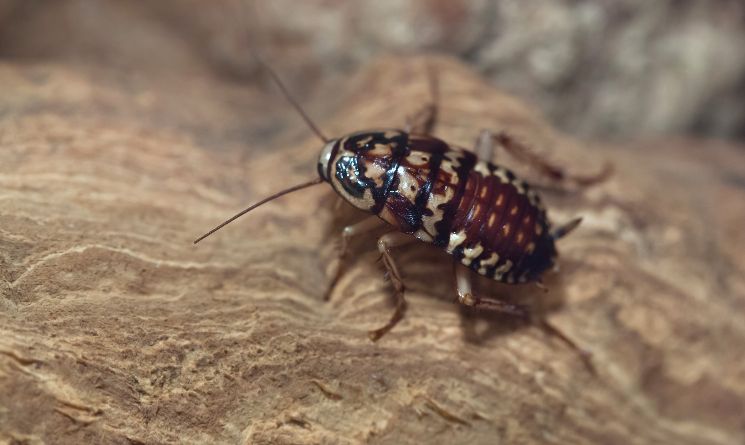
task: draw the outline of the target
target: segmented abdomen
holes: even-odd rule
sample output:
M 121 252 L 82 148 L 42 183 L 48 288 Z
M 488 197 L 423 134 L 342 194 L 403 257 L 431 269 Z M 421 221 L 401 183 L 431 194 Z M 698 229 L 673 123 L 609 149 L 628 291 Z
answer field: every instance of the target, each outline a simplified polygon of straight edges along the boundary
M 556 253 L 553 240 L 548 232 L 549 224 L 538 196 L 508 170 L 476 159 L 472 153 L 451 148 L 444 142 L 434 138 L 416 138 L 412 136 L 409 141 L 410 150 L 397 167 L 395 180 L 379 216 L 405 232 L 441 247 L 471 269 L 482 275 L 507 283 L 535 281 L 553 263 Z
M 445 249 L 464 264 L 480 274 L 508 283 L 534 281 L 553 263 L 555 252 L 553 241 L 548 233 L 548 221 L 536 195 L 522 182 L 506 169 L 483 162 L 477 162 L 466 178 L 465 189 L 455 211 Z

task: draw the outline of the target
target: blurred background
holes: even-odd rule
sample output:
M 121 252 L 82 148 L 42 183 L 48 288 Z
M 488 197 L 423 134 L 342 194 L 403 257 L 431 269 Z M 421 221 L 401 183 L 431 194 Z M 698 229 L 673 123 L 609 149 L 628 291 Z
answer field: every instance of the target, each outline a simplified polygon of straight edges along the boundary
M 521 97 L 541 110 L 561 129 L 587 137 L 624 139 L 665 135 L 689 135 L 742 140 L 745 136 L 745 3 L 740 0 L 385 0 L 363 2 L 342 0 L 205 1 L 189 0 L 0 0 L 0 60 L 26 61 L 53 60 L 116 70 L 121 76 L 217 76 L 243 84 L 268 85 L 249 54 L 249 46 L 257 47 L 280 73 L 299 100 L 317 104 L 331 98 L 340 79 L 351 75 L 370 59 L 382 53 L 444 52 L 469 63 L 496 86 Z
M 0 443 L 490 443 L 620 444 L 745 445 L 745 347 L 745 257 L 745 0 L 0 0 Z M 581 214 L 585 219 L 579 232 L 561 243 L 561 273 L 547 277 L 548 296 L 531 287 L 515 291 L 481 280 L 484 295 L 532 298 L 572 340 L 592 351 L 600 378 L 591 378 L 568 348 L 536 329 L 483 314 L 463 313 L 452 304 L 454 283 L 445 255 L 419 244 L 396 253 L 411 292 L 408 317 L 380 345 L 369 342 L 365 330 L 378 327 L 392 313 L 373 238 L 355 240 L 349 265 L 331 302 L 321 303 L 332 274 L 342 227 L 364 219 L 348 206 L 335 206 L 335 194 L 325 186 L 281 198 L 194 248 L 191 240 L 246 205 L 314 175 L 320 144 L 252 57 L 259 50 L 318 125 L 331 136 L 377 125 L 402 125 L 428 96 L 424 53 L 446 54 L 465 63 L 432 57 L 442 69 L 438 134 L 465 147 L 488 125 L 501 125 L 574 174 L 592 174 L 608 159 L 617 170 L 608 182 L 585 191 L 544 188 L 551 217 L 557 224 Z M 505 155 L 508 167 L 542 178 Z M 565 132 L 554 131 L 531 107 Z

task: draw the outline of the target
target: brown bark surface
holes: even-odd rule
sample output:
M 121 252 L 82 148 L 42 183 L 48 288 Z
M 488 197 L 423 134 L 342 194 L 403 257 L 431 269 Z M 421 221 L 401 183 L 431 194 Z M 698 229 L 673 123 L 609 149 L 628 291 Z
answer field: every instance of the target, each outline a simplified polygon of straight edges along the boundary
M 338 205 L 327 185 L 291 195 L 252 213 L 195 247 L 191 240 L 245 205 L 282 188 L 313 177 L 320 146 L 276 93 L 253 91 L 197 73 L 151 79 L 68 65 L 6 63 L 0 66 L 0 396 L 0 441 L 15 443 L 380 443 L 731 444 L 745 441 L 745 231 L 745 161 L 741 152 L 724 144 L 675 140 L 620 147 L 577 141 L 559 134 L 525 105 L 491 88 L 469 69 L 449 59 L 430 59 L 440 78 L 441 115 L 435 134 L 455 144 L 469 147 L 481 128 L 506 129 L 574 172 L 592 172 L 610 159 L 617 169 L 611 180 L 585 192 L 546 190 L 550 218 L 558 223 L 582 214 L 585 223 L 560 243 L 561 272 L 547 276 L 548 295 L 530 286 L 502 286 L 479 280 L 480 292 L 545 306 L 550 320 L 593 354 L 598 375 L 593 377 L 569 348 L 540 330 L 502 317 L 461 311 L 455 303 L 449 257 L 421 244 L 395 252 L 407 284 L 410 308 L 404 321 L 376 344 L 368 341 L 367 330 L 381 326 L 390 315 L 389 286 L 383 279 L 372 236 L 353 242 L 350 264 L 329 303 L 323 301 L 341 227 L 364 216 Z M 332 136 L 367 127 L 400 126 L 427 98 L 425 58 L 380 58 L 336 90 L 329 105 L 310 107 L 320 126 Z M 543 181 L 501 152 L 498 159 L 537 183 Z

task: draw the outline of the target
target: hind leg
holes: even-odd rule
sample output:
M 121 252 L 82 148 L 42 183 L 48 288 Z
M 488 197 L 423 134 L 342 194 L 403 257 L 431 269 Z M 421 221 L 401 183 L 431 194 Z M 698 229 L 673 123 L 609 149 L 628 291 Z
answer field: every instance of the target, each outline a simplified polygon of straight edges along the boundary
M 477 143 L 476 153 L 481 160 L 492 161 L 494 156 L 494 144 L 503 148 L 514 158 L 519 161 L 528 164 L 540 174 L 553 182 L 562 183 L 572 183 L 578 186 L 585 187 L 593 185 L 606 180 L 612 172 L 611 164 L 606 164 L 601 172 L 591 175 L 579 175 L 567 173 L 565 168 L 549 161 L 533 151 L 525 144 L 517 140 L 505 131 L 494 133 L 484 130 L 481 134 Z M 491 140 L 491 144 L 487 143 L 487 139 Z
M 582 221 L 582 217 L 577 217 L 562 225 L 557 227 L 551 231 L 551 237 L 555 240 L 562 238 L 577 228 Z
M 586 349 L 582 348 L 573 340 L 557 327 L 548 321 L 545 317 L 541 316 L 537 321 L 538 326 L 546 333 L 549 335 L 557 338 L 567 346 L 578 354 L 584 365 L 591 374 L 597 375 L 597 372 L 592 361 L 592 353 Z
M 592 354 L 588 351 L 580 347 L 569 337 L 558 328 L 552 324 L 542 316 L 538 317 L 533 317 L 531 312 L 526 307 L 509 303 L 496 299 L 483 299 L 476 296 L 472 293 L 471 276 L 471 271 L 457 262 L 454 262 L 455 273 L 458 301 L 466 306 L 482 308 L 504 314 L 516 316 L 528 322 L 535 320 L 538 327 L 548 334 L 556 337 L 577 353 L 585 366 L 593 375 L 597 374 L 591 360 Z
M 494 140 L 491 132 L 487 130 L 482 130 L 479 135 L 477 139 L 476 143 L 474 147 L 474 152 L 478 159 L 484 161 L 488 162 L 492 162 L 494 158 L 495 153 L 495 149 Z
M 521 318 L 527 321 L 529 318 L 529 313 L 526 307 L 509 303 L 498 299 L 484 299 L 475 295 L 472 291 L 471 271 L 458 262 L 454 262 L 454 269 L 458 299 L 458 302 L 466 306 L 483 308 L 497 312 L 514 316 Z

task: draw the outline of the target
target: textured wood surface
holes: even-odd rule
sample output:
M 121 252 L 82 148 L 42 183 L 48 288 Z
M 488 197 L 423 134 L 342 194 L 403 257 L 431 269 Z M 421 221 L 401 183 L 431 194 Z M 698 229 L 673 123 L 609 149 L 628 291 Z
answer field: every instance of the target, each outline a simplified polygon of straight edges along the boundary
M 405 320 L 377 344 L 369 342 L 365 331 L 381 326 L 390 314 L 389 293 L 370 236 L 353 243 L 354 259 L 328 304 L 323 301 L 340 227 L 363 216 L 338 204 L 327 186 L 297 193 L 258 210 L 195 247 L 191 240 L 247 203 L 312 176 L 320 146 L 277 94 L 248 90 L 197 73 L 150 80 L 92 69 L 50 64 L 0 64 L 0 395 L 0 441 L 12 443 L 482 443 L 729 444 L 745 442 L 745 232 L 745 161 L 742 152 L 723 144 L 672 140 L 621 147 L 576 141 L 557 133 L 523 104 L 490 88 L 467 68 L 449 59 L 430 59 L 440 74 L 442 109 L 438 137 L 469 147 L 481 128 L 506 129 L 578 172 L 593 171 L 610 159 L 617 169 L 610 181 L 584 192 L 547 191 L 545 195 L 554 222 L 584 215 L 583 226 L 560 243 L 561 272 L 547 277 L 548 295 L 532 287 L 510 287 L 479 280 L 481 292 L 544 305 L 550 320 L 593 354 L 599 376 L 591 377 L 571 350 L 538 329 L 496 316 L 462 312 L 455 303 L 449 258 L 436 250 L 419 245 L 396 252 L 408 287 L 409 310 Z M 376 126 L 400 126 L 427 96 L 423 59 L 381 58 L 309 108 L 329 135 Z M 541 181 L 501 152 L 499 159 L 531 179 Z

